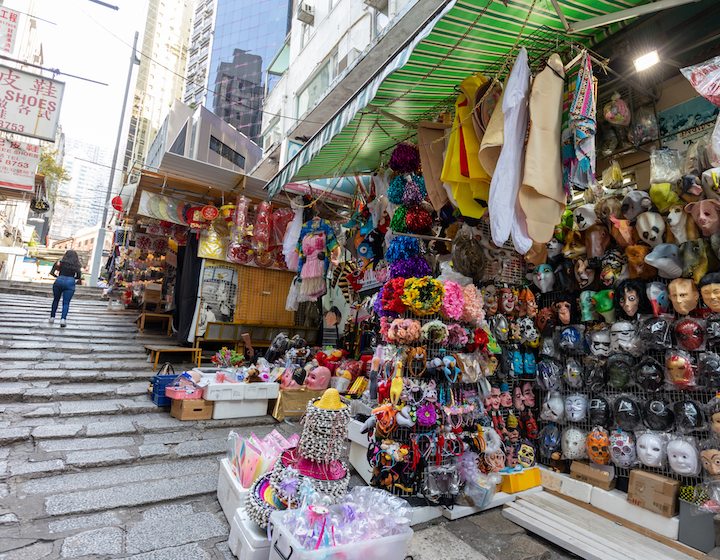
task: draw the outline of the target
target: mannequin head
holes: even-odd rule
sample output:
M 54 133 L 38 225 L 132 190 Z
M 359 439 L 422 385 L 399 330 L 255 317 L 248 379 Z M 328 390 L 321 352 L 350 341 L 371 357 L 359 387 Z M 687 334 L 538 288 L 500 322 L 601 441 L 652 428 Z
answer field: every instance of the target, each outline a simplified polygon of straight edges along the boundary
M 328 388 L 330 382 L 331 372 L 327 367 L 321 366 L 311 369 L 306 378 L 305 384 L 308 389 L 315 390 L 324 390 Z
M 699 300 L 699 293 L 692 279 L 679 278 L 674 280 L 669 284 L 668 289 L 669 294 L 673 307 L 678 314 L 686 315 L 696 308 Z
M 698 285 L 703 301 L 712 311 L 717 313 L 720 312 L 720 273 L 716 272 L 704 275 Z
M 676 439 L 669 442 L 667 446 L 667 454 L 669 464 L 673 471 L 682 476 L 695 476 L 699 471 L 699 458 L 697 449 L 691 442 L 680 439 Z
M 665 457 L 665 451 L 663 441 L 659 436 L 653 433 L 645 433 L 638 438 L 637 443 L 637 451 L 638 457 L 643 465 L 650 467 L 659 467 L 663 464 Z

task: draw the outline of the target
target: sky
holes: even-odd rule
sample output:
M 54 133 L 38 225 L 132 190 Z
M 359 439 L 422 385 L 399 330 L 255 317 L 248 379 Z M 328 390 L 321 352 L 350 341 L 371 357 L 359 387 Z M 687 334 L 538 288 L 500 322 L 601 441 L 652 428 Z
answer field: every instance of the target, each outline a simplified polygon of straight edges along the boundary
M 61 75 L 56 78 L 66 83 L 59 121 L 67 137 L 93 142 L 114 150 L 135 30 L 139 32 L 138 48 L 140 47 L 147 8 L 147 0 L 103 0 L 120 8 L 116 11 L 87 0 L 0 0 L 5 7 L 28 13 L 31 4 L 35 4 L 35 15 L 56 24 L 37 21 L 44 59 L 43 67 L 109 84 L 104 86 Z M 125 121 L 128 122 L 138 65 L 133 72 Z M 127 133 L 125 127 L 121 143 L 121 155 Z M 19 51 L 17 44 L 12 57 Z

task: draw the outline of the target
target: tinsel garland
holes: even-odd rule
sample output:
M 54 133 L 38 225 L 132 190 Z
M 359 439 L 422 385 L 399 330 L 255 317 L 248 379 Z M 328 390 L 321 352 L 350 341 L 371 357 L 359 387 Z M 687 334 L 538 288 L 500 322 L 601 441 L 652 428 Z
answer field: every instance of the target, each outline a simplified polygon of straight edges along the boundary
M 390 158 L 389 167 L 399 173 L 415 173 L 420 167 L 420 158 L 418 149 L 414 146 L 402 143 L 396 146 Z
M 418 239 L 412 237 L 402 236 L 395 236 L 389 244 L 385 255 L 385 259 L 389 264 L 397 261 L 406 260 L 420 254 L 422 250 L 420 242 Z
M 415 256 L 405 260 L 397 261 L 389 265 L 388 270 L 390 278 L 404 277 L 402 278 L 416 277 L 418 278 L 431 275 L 433 271 L 423 256 Z
M 403 204 L 403 199 L 407 184 L 407 180 L 405 175 L 398 175 L 390 183 L 387 194 L 389 202 L 393 204 L 399 205 Z
M 432 226 L 432 218 L 428 212 L 420 206 L 413 206 L 406 209 L 405 226 L 407 231 L 413 233 L 424 233 L 429 231 Z
M 421 204 L 425 199 L 427 195 L 424 179 L 418 175 L 412 175 L 406 184 L 405 190 L 402 197 L 402 203 L 409 206 Z
M 457 282 L 449 281 L 444 282 L 445 293 L 442 305 L 440 310 L 441 314 L 450 319 L 459 320 L 462 316 L 463 312 L 464 300 L 463 289 Z
M 399 206 L 395 211 L 393 215 L 392 219 L 390 223 L 390 228 L 394 231 L 400 233 L 405 233 L 407 230 L 406 221 L 406 217 L 409 209 L 405 206 Z

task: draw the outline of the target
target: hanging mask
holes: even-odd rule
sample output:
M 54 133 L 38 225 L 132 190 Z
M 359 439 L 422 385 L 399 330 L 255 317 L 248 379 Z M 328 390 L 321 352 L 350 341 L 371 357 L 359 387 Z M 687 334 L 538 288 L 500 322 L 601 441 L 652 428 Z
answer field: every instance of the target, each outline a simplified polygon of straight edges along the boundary
M 577 460 L 584 459 L 587 455 L 586 438 L 583 432 L 576 428 L 568 428 L 563 432 L 561 442 L 562 450 L 564 457 L 569 460 Z
M 568 387 L 575 388 L 581 387 L 583 382 L 582 367 L 579 361 L 574 357 L 568 357 L 564 370 L 564 376 L 565 382 Z
M 635 443 L 630 432 L 619 430 L 609 436 L 611 459 L 616 466 L 623 468 L 628 468 L 637 462 L 636 456 Z
M 532 274 L 532 280 L 535 285 L 543 294 L 550 292 L 553 288 L 555 281 L 555 275 L 552 267 L 546 264 L 536 266 Z
M 538 328 L 542 334 L 546 335 L 551 333 L 555 326 L 555 315 L 553 310 L 549 307 L 545 307 L 539 311 L 536 319 L 536 323 Z
M 526 382 L 522 385 L 523 395 L 525 402 L 526 407 L 531 408 L 535 406 L 535 396 L 531 382 Z
M 700 470 L 700 458 L 697 450 L 694 444 L 689 441 L 681 439 L 673 439 L 667 445 L 667 456 L 669 465 L 674 472 L 682 476 L 695 476 L 699 474 Z
M 583 348 L 583 338 L 580 328 L 573 326 L 569 326 L 561 329 L 559 337 L 559 347 L 566 353 L 572 353 L 581 352 Z
M 591 299 L 591 301 L 595 307 L 595 311 L 601 315 L 602 315 L 606 322 L 612 323 L 615 322 L 614 290 L 609 289 L 607 290 L 602 290 L 596 293 Z
M 705 429 L 705 417 L 702 406 L 693 401 L 687 401 L 683 402 L 677 402 L 673 405 L 677 427 L 681 432 L 686 434 Z
M 626 219 L 632 220 L 648 210 L 652 207 L 652 201 L 648 192 L 635 190 L 629 192 L 622 201 L 621 207 L 621 211 Z
M 667 432 L 671 430 L 674 424 L 675 416 L 673 411 L 667 403 L 661 400 L 648 400 L 644 406 L 644 421 L 646 426 L 653 430 Z
M 532 353 L 527 352 L 523 354 L 523 364 L 525 375 L 530 377 L 534 377 L 537 373 L 537 369 L 535 355 Z
M 558 391 L 562 389 L 562 375 L 560 365 L 556 360 L 549 358 L 543 358 L 538 365 L 538 371 L 537 380 L 538 386 L 547 391 Z
M 663 465 L 665 458 L 665 446 L 663 441 L 657 434 L 651 433 L 645 433 L 638 437 L 637 442 L 637 454 L 640 461 L 644 466 L 659 468 Z
M 518 385 L 513 388 L 513 408 L 518 411 L 523 411 L 525 408 L 524 395 L 523 397 L 522 388 Z
M 689 350 L 700 350 L 704 348 L 705 338 L 705 333 L 702 325 L 698 320 L 690 319 L 686 319 L 677 322 L 675 326 L 675 335 L 679 345 L 682 349 Z
M 609 437 L 607 431 L 602 428 L 594 428 L 587 437 L 586 444 L 589 458 L 593 463 L 605 465 L 610 461 L 609 446 Z
M 638 365 L 636 369 L 637 383 L 641 388 L 648 392 L 657 392 L 662 389 L 664 382 L 664 372 L 662 366 L 657 360 L 650 356 L 645 356 Z
M 690 355 L 685 352 L 679 351 L 668 351 L 666 357 L 666 369 L 668 380 L 681 390 L 690 390 L 695 388 L 697 384 L 696 374 L 696 370 Z
M 514 376 L 522 376 L 524 373 L 524 366 L 521 351 L 515 350 L 511 352 L 512 359 L 513 373 Z
M 490 329 L 495 339 L 502 342 L 506 342 L 509 337 L 509 324 L 507 318 L 501 314 L 496 314 L 489 318 Z
M 574 263 L 574 267 L 573 267 L 576 283 L 581 290 L 586 288 L 593 284 L 596 276 L 594 268 L 590 268 L 588 260 L 579 257 Z
M 587 414 L 587 398 L 582 395 L 569 395 L 565 401 L 565 415 L 568 420 L 574 422 L 579 422 L 585 419 Z
M 585 374 L 585 384 L 587 388 L 596 393 L 605 390 L 607 382 L 607 369 L 605 360 L 592 358 L 587 360 Z
M 679 254 L 679 247 L 672 243 L 663 243 L 654 247 L 652 251 L 645 257 L 645 263 L 657 269 L 658 274 L 661 278 L 672 279 L 678 278 L 682 275 L 683 269 L 682 263 Z M 647 295 L 650 299 L 650 294 Z
M 637 218 L 635 226 L 640 240 L 654 248 L 664 242 L 663 238 L 666 230 L 666 224 L 663 218 L 659 213 L 653 212 L 642 212 Z
M 517 455 L 518 463 L 524 468 L 528 468 L 532 467 L 536 465 L 536 452 L 535 448 L 531 442 L 527 440 L 523 440 L 518 451 Z
M 597 320 L 598 314 L 595 310 L 592 299 L 598 292 L 587 290 L 582 292 L 581 293 L 579 298 L 581 313 L 581 321 L 585 322 Z
M 609 288 L 624 280 L 629 279 L 629 269 L 627 257 L 624 252 L 617 248 L 607 250 L 602 259 L 601 270 L 601 280 L 604 287 Z
M 523 317 L 517 320 L 517 324 L 520 330 L 521 342 L 533 345 L 538 341 L 540 334 L 536 328 L 533 320 L 529 317 Z
M 623 430 L 633 431 L 642 425 L 642 417 L 640 409 L 637 403 L 630 396 L 620 395 L 615 401 L 613 405 L 613 412 L 617 426 Z
M 557 426 L 551 423 L 542 429 L 539 436 L 539 449 L 541 457 L 548 459 L 560 448 L 561 433 Z
M 705 352 L 700 355 L 698 362 L 698 375 L 702 384 L 714 390 L 720 389 L 720 355 L 714 352 Z
M 720 229 L 720 201 L 713 199 L 708 199 L 697 202 L 693 202 L 685 206 L 684 210 L 691 215 L 704 237 L 710 237 Z
M 624 315 L 631 319 L 635 317 L 638 313 L 649 313 L 649 308 L 644 283 L 638 280 L 626 280 L 619 285 L 615 291 L 615 299 L 617 306 L 622 312 L 621 316 Z
M 668 287 L 668 291 L 674 310 L 681 315 L 686 315 L 696 308 L 699 300 L 699 293 L 693 280 L 684 278 L 679 278 L 672 281 Z
M 560 421 L 564 418 L 565 408 L 565 404 L 563 399 L 559 392 L 550 392 L 541 408 L 540 418 L 552 422 L 556 422 Z
M 633 360 L 630 356 L 623 354 L 616 354 L 609 357 L 607 362 L 608 378 L 608 384 L 616 389 L 622 389 L 628 386 L 630 382 L 633 364 Z
M 587 204 L 576 207 L 573 211 L 573 217 L 578 227 L 578 231 L 584 231 L 597 222 L 598 222 L 598 218 L 595 212 L 595 204 Z
M 612 410 L 607 400 L 602 397 L 597 397 L 589 400 L 589 418 L 592 425 L 608 428 L 612 423 Z
M 606 329 L 599 329 L 589 332 L 587 335 L 590 351 L 592 355 L 600 357 L 606 357 L 610 355 L 611 349 L 611 340 L 610 331 Z
M 638 350 L 638 346 L 635 341 L 635 329 L 632 323 L 625 321 L 620 321 L 613 324 L 610 329 L 611 348 L 611 353 L 619 353 L 619 352 L 639 354 Z

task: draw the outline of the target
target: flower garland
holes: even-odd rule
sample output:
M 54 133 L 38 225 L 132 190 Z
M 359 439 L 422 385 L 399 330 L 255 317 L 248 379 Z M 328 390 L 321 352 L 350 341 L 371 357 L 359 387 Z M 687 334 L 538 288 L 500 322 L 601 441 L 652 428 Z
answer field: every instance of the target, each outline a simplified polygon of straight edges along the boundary
M 473 284 L 469 284 L 463 288 L 464 304 L 461 320 L 463 322 L 469 323 L 477 327 L 483 326 L 485 322 L 485 316 L 484 301 L 481 292 Z
M 404 260 L 391 263 L 388 268 L 389 275 L 393 278 L 398 277 L 408 278 L 412 277 L 419 278 L 431 275 L 433 271 L 423 256 L 416 256 Z
M 457 323 L 452 323 L 447 325 L 448 335 L 448 343 L 451 344 L 463 345 L 467 344 L 469 338 L 468 334 L 468 330 L 463 327 Z
M 395 319 L 387 328 L 384 337 L 387 342 L 402 345 L 410 344 L 419 340 L 421 333 L 421 325 L 417 320 L 407 319 Z M 385 322 L 387 326 L 387 319 Z
M 449 336 L 448 328 L 441 320 L 433 320 L 423 325 L 421 330 L 422 332 L 422 340 L 443 345 L 448 344 Z
M 385 253 L 385 260 L 389 263 L 406 260 L 420 254 L 422 250 L 419 240 L 413 237 L 401 236 L 395 236 L 390 242 Z
M 417 171 L 420 167 L 421 162 L 418 148 L 409 144 L 401 143 L 397 145 L 392 154 L 389 163 L 389 167 L 399 173 L 412 173 Z
M 442 283 L 428 276 L 420 278 L 409 278 L 405 280 L 405 288 L 401 300 L 405 305 L 417 315 L 421 316 L 430 315 L 438 312 L 442 304 L 444 293 L 444 287 Z
M 391 220 L 390 224 L 390 228 L 394 231 L 400 233 L 405 233 L 407 228 L 406 225 L 406 219 L 408 208 L 405 206 L 399 206 L 395 211 Z
M 457 320 L 462 318 L 464 306 L 464 296 L 463 289 L 457 282 L 451 281 L 446 281 L 444 284 L 445 293 L 440 311 L 442 315 L 450 319 Z
M 383 287 L 381 300 L 382 308 L 387 311 L 398 313 L 402 313 L 406 311 L 406 306 L 401 299 L 404 294 L 405 284 L 405 279 L 401 277 L 389 280 Z

